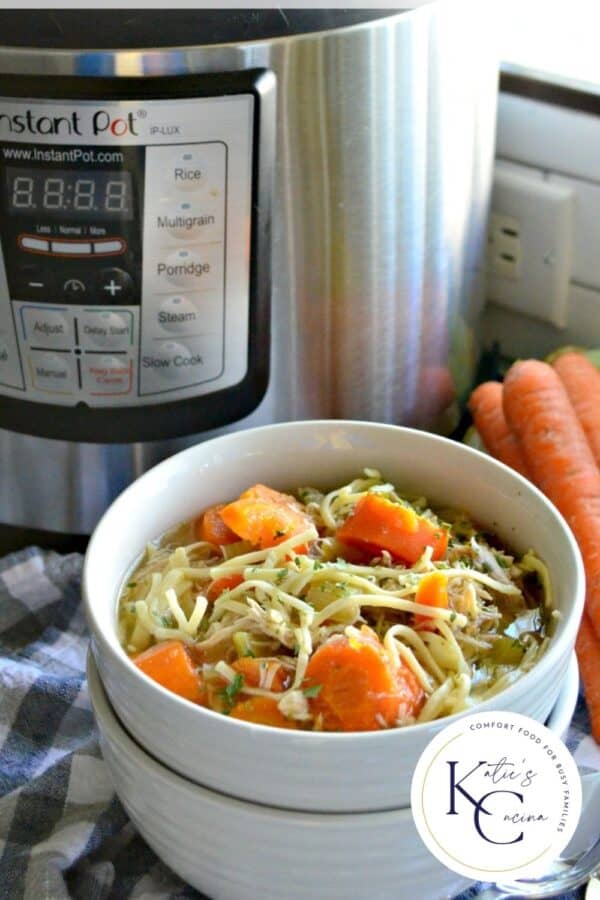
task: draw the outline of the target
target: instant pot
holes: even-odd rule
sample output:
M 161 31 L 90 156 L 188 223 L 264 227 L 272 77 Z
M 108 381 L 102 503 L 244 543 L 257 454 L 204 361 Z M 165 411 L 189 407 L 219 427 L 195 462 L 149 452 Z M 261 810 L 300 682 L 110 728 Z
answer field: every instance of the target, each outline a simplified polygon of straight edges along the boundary
M 0 521 L 4 526 L 88 534 L 110 501 L 142 471 L 176 450 L 227 429 L 291 419 L 335 417 L 393 422 L 448 432 L 471 384 L 477 357 L 477 324 L 483 298 L 483 263 L 494 143 L 497 67 L 483 8 L 474 0 L 439 0 L 403 10 L 48 10 L 0 12 Z

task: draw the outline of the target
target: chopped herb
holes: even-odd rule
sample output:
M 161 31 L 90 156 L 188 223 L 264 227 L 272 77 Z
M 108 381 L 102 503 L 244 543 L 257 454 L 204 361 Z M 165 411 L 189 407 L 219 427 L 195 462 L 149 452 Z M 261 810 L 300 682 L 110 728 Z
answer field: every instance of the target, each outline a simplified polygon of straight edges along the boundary
M 489 574 L 491 572 L 491 568 L 490 564 L 485 561 L 481 562 L 481 567 L 484 573 L 488 573 Z
M 132 581 L 134 582 L 129 582 L 127 585 L 128 588 L 131 588 L 136 587 L 137 583 L 138 582 Z
M 495 551 L 494 555 L 499 565 L 503 568 L 510 568 L 510 562 L 501 554 Z
M 234 678 L 220 693 L 223 698 L 224 699 L 229 711 L 237 694 L 240 692 L 244 684 L 244 676 L 240 673 L 236 673 Z
M 276 579 L 277 584 L 281 584 L 288 574 L 287 569 L 283 568 L 279 570 L 277 574 Z
M 303 690 L 303 692 L 306 697 L 310 699 L 318 696 L 323 686 L 319 684 L 318 685 L 314 685 Z
M 279 538 L 285 536 L 286 532 L 282 530 L 279 529 L 274 532 L 274 538 Z
M 171 617 L 167 616 L 160 616 L 162 624 L 166 627 L 170 627 L 172 623 Z
M 297 555 L 294 559 L 294 562 L 296 566 L 300 566 L 301 562 L 301 558 L 298 556 Z
M 452 611 L 450 617 L 450 622 L 454 622 L 456 619 L 456 612 Z
M 313 562 L 313 571 L 317 571 L 323 568 L 323 564 L 317 560 Z

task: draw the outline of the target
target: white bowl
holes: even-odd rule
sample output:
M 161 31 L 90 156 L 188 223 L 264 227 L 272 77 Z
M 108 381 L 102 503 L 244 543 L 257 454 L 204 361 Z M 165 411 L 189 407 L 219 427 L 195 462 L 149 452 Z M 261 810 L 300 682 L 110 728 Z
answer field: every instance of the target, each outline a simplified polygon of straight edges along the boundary
M 183 778 L 151 758 L 128 735 L 110 707 L 91 654 L 88 658 L 88 689 L 99 732 L 101 748 L 119 798 L 142 836 L 157 854 L 176 874 L 214 900 L 282 900 L 348 900 L 352 898 L 380 898 L 417 897 L 421 900 L 439 900 L 452 897 L 468 885 L 468 880 L 448 870 L 432 856 L 419 838 L 409 809 L 363 814 L 315 814 L 276 809 L 237 800 L 209 790 Z
M 139 671 L 118 643 L 116 628 L 117 597 L 123 580 L 145 544 L 175 524 L 193 516 L 206 507 L 232 497 L 257 480 L 284 490 L 307 484 L 330 488 L 349 480 L 367 466 L 376 467 L 401 490 L 416 491 L 438 504 L 465 508 L 471 516 L 521 553 L 532 546 L 549 567 L 555 604 L 562 614 L 548 651 L 531 672 L 478 709 L 513 710 L 544 722 L 554 704 L 570 659 L 583 606 L 584 578 L 580 554 L 571 533 L 559 513 L 534 486 L 497 461 L 465 446 L 431 434 L 392 426 L 355 422 L 325 421 L 290 423 L 238 432 L 195 446 L 163 462 L 136 481 L 112 505 L 97 526 L 87 550 L 83 576 L 85 607 L 92 635 L 92 647 L 104 685 L 118 715 L 138 742 L 159 760 L 190 779 L 233 796 L 284 808 L 326 812 L 369 811 L 400 808 L 409 804 L 411 775 L 422 750 L 449 719 L 381 732 L 344 734 L 300 732 L 270 728 L 237 721 L 197 706 L 168 692 Z
M 102 750 L 116 790 L 131 819 L 145 840 L 176 874 L 215 900 L 253 900 L 257 897 L 292 900 L 348 900 L 352 898 L 374 898 L 396 900 L 403 897 L 438 900 L 452 897 L 467 886 L 468 881 L 436 862 L 418 836 L 409 809 L 375 813 L 345 814 L 311 814 L 277 809 L 233 799 L 194 784 L 156 762 L 131 739 L 111 709 L 91 654 L 88 658 L 88 690 L 99 730 Z M 570 719 L 576 699 L 577 665 L 573 655 L 556 704 L 546 725 L 560 735 Z

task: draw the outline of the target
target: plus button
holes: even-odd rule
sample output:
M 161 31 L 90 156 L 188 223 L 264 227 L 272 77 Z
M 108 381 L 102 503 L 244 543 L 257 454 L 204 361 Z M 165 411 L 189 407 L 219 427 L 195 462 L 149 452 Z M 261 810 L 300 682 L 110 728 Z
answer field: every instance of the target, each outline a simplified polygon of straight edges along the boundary
M 114 298 L 116 294 L 122 290 L 122 285 L 117 284 L 112 278 L 109 283 L 103 286 L 103 289 L 110 292 L 111 296 Z
M 130 274 L 124 270 L 116 267 L 101 270 L 98 274 L 97 288 L 99 295 L 103 298 L 104 302 L 111 302 L 106 299 L 106 294 L 109 294 L 112 302 L 122 304 L 133 298 L 134 292 L 134 283 Z

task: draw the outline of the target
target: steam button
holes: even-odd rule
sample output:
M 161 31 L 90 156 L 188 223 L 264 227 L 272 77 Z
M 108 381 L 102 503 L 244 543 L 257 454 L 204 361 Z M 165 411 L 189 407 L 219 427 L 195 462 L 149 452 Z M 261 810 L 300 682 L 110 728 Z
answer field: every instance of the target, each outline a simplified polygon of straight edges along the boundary
M 197 324 L 199 317 L 198 311 L 191 301 L 186 297 L 182 295 L 177 295 L 166 298 L 161 304 L 157 312 L 157 322 L 164 331 L 176 334 L 189 333 Z

